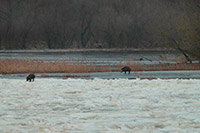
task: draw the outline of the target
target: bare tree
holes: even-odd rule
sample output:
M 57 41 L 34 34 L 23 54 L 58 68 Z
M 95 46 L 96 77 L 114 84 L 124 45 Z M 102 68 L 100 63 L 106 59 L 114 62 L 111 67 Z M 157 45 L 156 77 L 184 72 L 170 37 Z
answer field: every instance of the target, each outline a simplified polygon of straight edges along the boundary
M 91 48 L 95 47 L 100 48 L 102 47 L 107 48 L 154 48 L 158 47 L 173 48 L 184 51 L 185 54 L 200 57 L 199 52 L 200 17 L 199 0 L 178 0 L 176 1 L 170 0 L 108 0 L 58 0 L 60 1 L 50 0 L 1 0 L 0 9 L 0 49 L 23 49 L 34 48 L 33 42 L 44 42 L 48 48 L 68 48 L 72 47 L 81 48 Z

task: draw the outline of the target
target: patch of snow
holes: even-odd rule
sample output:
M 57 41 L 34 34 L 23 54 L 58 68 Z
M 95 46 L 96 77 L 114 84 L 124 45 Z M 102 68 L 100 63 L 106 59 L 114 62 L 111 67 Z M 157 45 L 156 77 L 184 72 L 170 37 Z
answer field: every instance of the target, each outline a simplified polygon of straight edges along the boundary
M 36 78 L 35 82 L 27 82 L 23 79 L 10 79 L 2 78 L 0 81 L 0 132 L 158 132 L 200 132 L 200 80 L 198 79 L 190 79 L 186 80 L 180 79 L 164 79 L 146 80 L 136 79 L 132 80 L 124 79 L 70 79 L 65 80 L 52 78 L 48 79 Z

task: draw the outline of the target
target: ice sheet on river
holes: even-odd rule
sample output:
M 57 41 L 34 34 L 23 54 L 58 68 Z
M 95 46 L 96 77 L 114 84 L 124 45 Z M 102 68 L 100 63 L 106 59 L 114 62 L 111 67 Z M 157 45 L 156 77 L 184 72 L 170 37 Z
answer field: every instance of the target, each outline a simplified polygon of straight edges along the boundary
M 155 132 L 153 131 L 174 132 L 181 131 L 188 132 L 200 132 L 200 79 L 195 79 L 191 80 L 171 79 L 142 80 L 138 79 L 131 80 L 125 79 L 81 79 L 42 79 L 36 79 L 35 82 L 27 82 L 23 79 L 4 79 L 0 79 L 0 132 L 99 132 Z

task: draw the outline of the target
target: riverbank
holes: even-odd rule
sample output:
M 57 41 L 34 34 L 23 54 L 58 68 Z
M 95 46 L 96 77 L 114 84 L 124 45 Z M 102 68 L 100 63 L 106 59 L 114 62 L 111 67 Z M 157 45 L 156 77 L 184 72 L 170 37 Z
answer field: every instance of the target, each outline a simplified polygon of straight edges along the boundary
M 128 61 L 124 64 L 120 63 L 120 61 L 118 65 L 111 65 L 113 64 L 107 65 L 99 65 L 94 62 L 80 61 L 82 62 L 75 62 L 61 61 L 45 61 L 29 59 L 22 60 L 16 59 L 0 59 L 0 74 L 5 74 L 26 73 L 81 73 L 102 72 L 120 72 L 122 67 L 126 65 L 131 67 L 132 71 L 164 71 L 185 70 L 200 70 L 200 65 L 199 63 L 189 64 L 184 63 L 174 64 L 141 64 L 133 63 Z
M 104 72 L 120 72 L 123 66 L 130 66 L 133 71 L 164 71 L 187 70 L 200 70 L 200 63 L 197 61 L 195 61 L 191 64 L 186 63 L 185 57 L 181 54 L 177 52 L 173 51 L 162 51 L 159 49 L 144 50 L 138 49 L 64 49 L 66 50 L 56 49 L 51 50 L 47 49 L 45 50 L 12 50 L 0 51 L 0 74 L 30 73 L 81 73 Z

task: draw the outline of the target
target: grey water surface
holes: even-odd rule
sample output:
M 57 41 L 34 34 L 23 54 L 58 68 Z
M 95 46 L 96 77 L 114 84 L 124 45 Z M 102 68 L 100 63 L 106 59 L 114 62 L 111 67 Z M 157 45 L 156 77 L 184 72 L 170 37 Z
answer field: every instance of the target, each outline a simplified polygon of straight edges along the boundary
M 118 72 L 104 72 L 86 73 L 36 73 L 36 82 L 37 80 L 37 79 L 46 78 L 54 78 L 63 79 L 72 78 L 91 79 L 97 78 L 106 79 L 122 79 L 120 78 L 127 79 L 134 79 L 138 78 L 143 79 L 158 79 L 156 78 L 165 79 L 200 79 L 200 70 L 190 70 L 188 71 L 147 71 L 133 72 L 133 70 L 130 74 L 126 74 Z M 29 73 L 25 73 L 23 74 L 0 74 L 0 78 L 17 79 L 25 79 L 28 74 Z M 44 77 L 43 75 L 48 75 L 48 77 Z
M 175 58 L 180 58 L 184 56 L 180 53 L 173 51 L 168 51 L 148 50 L 149 51 L 141 50 L 107 50 L 97 51 L 93 50 L 89 51 L 85 50 L 81 51 L 71 50 L 0 50 L 0 59 L 31 59 L 47 61 L 62 61 L 75 62 L 79 61 L 86 62 L 92 62 L 98 65 L 110 65 L 125 64 L 126 62 L 133 63 L 151 64 L 170 63 L 176 63 L 172 60 Z M 163 57 L 169 59 L 167 60 L 163 60 Z

